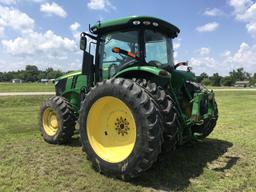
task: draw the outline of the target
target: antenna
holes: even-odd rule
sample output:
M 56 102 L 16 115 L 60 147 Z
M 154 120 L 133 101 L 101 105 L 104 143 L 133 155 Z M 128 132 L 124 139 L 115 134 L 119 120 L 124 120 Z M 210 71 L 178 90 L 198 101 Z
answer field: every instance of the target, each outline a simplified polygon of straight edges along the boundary
M 99 27 L 101 27 L 101 21 L 100 20 L 96 21 L 98 22 Z
M 93 32 L 91 29 L 91 25 L 89 23 L 89 29 L 90 33 L 94 33 Z

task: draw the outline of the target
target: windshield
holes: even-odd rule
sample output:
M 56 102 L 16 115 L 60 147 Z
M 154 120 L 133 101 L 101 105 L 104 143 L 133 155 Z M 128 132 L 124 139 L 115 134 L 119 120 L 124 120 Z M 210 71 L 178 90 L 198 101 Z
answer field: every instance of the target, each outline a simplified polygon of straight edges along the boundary
M 139 39 L 138 31 L 129 31 L 127 32 L 116 32 L 108 34 L 103 37 L 103 43 L 101 43 L 100 48 L 100 53 L 103 53 L 100 57 L 100 63 L 102 67 L 103 65 L 103 72 L 106 71 L 112 70 L 110 76 L 111 76 L 115 73 L 114 68 L 115 70 L 118 66 L 133 60 L 131 57 L 125 55 L 113 53 L 111 48 L 118 47 L 124 50 L 129 51 L 136 54 L 138 57 L 139 55 L 139 44 L 138 37 Z
M 163 65 L 174 65 L 173 60 L 173 54 L 172 39 L 158 32 L 156 32 L 149 30 L 145 30 L 145 40 L 144 38 L 145 44 L 145 60 L 148 64 L 151 61 L 157 61 Z

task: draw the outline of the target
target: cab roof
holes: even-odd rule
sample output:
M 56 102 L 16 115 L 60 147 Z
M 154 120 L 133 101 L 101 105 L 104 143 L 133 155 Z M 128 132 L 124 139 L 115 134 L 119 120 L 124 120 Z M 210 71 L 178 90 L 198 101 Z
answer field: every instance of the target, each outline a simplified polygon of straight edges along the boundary
M 94 34 L 108 33 L 108 32 L 134 28 L 135 29 L 140 27 L 147 28 L 151 28 L 156 30 L 161 31 L 167 34 L 173 38 L 175 38 L 178 34 L 180 32 L 179 28 L 172 24 L 161 19 L 155 17 L 145 16 L 128 16 L 130 17 L 121 18 L 98 23 L 94 25 L 90 28 L 91 32 Z

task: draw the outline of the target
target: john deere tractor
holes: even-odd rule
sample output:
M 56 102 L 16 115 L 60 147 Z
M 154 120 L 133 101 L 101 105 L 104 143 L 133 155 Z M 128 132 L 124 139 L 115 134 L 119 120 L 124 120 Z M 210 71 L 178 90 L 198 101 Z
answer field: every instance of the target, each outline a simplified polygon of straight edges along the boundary
M 180 31 L 177 27 L 163 20 L 153 17 L 138 16 L 124 18 L 98 23 L 89 28 L 90 33 L 81 33 L 80 48 L 83 52 L 82 70 L 64 75 L 56 79 L 55 85 L 56 89 L 56 96 L 50 98 L 43 103 L 40 109 L 39 120 L 40 131 L 45 141 L 54 144 L 62 144 L 70 142 L 74 132 L 76 124 L 78 121 L 81 141 L 83 149 L 95 169 L 106 175 L 123 179 L 129 179 L 137 176 L 144 171 L 150 168 L 157 159 L 160 153 L 175 149 L 175 147 L 191 141 L 205 138 L 214 130 L 218 116 L 218 111 L 213 92 L 208 90 L 195 82 L 195 76 L 189 67 L 185 70 L 177 70 L 182 65 L 188 65 L 185 61 L 174 65 L 172 40 L 176 37 Z

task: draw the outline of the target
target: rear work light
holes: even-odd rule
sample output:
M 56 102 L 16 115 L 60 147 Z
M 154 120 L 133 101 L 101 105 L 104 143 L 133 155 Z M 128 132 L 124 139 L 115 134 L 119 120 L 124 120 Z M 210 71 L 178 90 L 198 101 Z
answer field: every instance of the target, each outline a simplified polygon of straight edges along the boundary
M 136 25 L 140 25 L 142 23 L 140 21 L 136 20 L 132 22 L 134 23 L 132 24 Z
M 146 25 L 150 25 L 152 23 L 149 21 L 143 21 L 143 24 Z
M 160 25 L 156 22 L 154 22 L 151 24 L 155 27 L 158 27 Z

